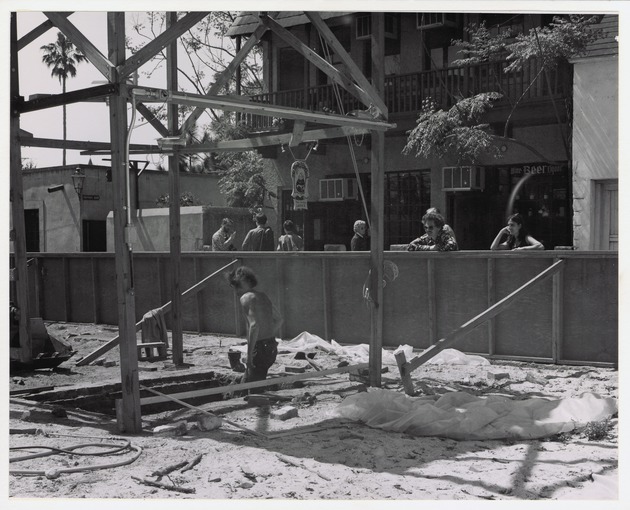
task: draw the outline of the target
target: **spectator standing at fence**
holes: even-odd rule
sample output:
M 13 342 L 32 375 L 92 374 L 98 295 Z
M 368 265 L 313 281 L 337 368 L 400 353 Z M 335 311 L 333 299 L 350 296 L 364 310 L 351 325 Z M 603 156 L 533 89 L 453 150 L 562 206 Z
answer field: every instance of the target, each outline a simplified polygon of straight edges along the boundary
M 501 229 L 493 241 L 490 248 L 492 250 L 544 250 L 543 244 L 531 236 L 527 230 L 521 215 L 517 213 L 508 217 L 507 225 Z
M 370 240 L 367 234 L 367 223 L 362 220 L 356 220 L 353 227 L 354 231 L 354 235 L 351 240 L 351 251 L 370 251 Z
M 242 245 L 242 250 L 247 251 L 274 251 L 275 243 L 275 239 L 273 231 L 267 224 L 267 216 L 263 213 L 259 213 L 255 215 L 256 228 L 250 230 L 247 234 Z
M 455 238 L 455 234 L 453 230 L 449 225 L 445 223 L 443 226 L 443 229 L 454 238 Z M 441 214 L 440 210 L 436 207 L 432 207 L 428 209 L 427 208 L 426 213 L 430 213 L 430 212 L 434 213 Z
M 281 235 L 278 240 L 277 251 L 303 251 L 304 247 L 303 239 L 296 233 L 294 223 L 290 220 L 286 220 L 283 224 L 284 235 Z
M 422 222 L 426 233 L 420 237 L 412 241 L 408 246 L 407 251 L 454 251 L 458 250 L 458 246 L 455 237 L 444 228 L 445 222 L 441 214 L 430 210 L 422 218 Z
M 279 331 L 282 321 L 280 314 L 266 294 L 256 289 L 257 283 L 257 278 L 254 272 L 248 266 L 242 266 L 227 274 L 228 281 L 235 290 L 240 299 L 241 308 L 247 320 L 247 347 L 246 369 L 241 382 L 252 382 L 266 379 L 269 369 L 275 361 L 277 356 L 277 346 L 276 335 Z
M 233 251 L 237 249 L 232 245 L 237 232 L 233 230 L 233 222 L 228 218 L 223 218 L 219 230 L 212 235 L 212 251 Z

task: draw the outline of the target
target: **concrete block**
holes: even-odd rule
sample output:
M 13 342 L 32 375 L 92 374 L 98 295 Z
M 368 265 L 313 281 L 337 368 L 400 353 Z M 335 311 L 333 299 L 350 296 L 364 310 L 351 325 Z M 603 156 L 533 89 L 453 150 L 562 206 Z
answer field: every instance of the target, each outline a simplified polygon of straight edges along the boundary
M 285 406 L 277 410 L 272 411 L 270 415 L 272 419 L 282 420 L 282 421 L 290 419 L 298 416 L 298 411 L 296 407 L 290 406 Z
M 210 415 L 205 415 L 197 417 L 197 425 L 200 431 L 208 431 L 217 429 L 221 427 L 222 423 L 222 418 L 218 416 Z

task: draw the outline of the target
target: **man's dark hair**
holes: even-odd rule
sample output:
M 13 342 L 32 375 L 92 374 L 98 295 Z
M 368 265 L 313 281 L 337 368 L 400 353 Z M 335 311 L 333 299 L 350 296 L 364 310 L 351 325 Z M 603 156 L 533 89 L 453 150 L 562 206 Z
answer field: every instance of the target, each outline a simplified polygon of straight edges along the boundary
M 292 220 L 287 220 L 283 223 L 283 227 L 285 231 L 293 233 L 295 232 L 295 228 L 294 224 Z
M 265 225 L 267 222 L 267 218 L 265 214 L 263 213 L 257 213 L 255 217 L 255 220 L 258 225 Z
M 228 225 L 232 225 L 233 223 L 233 221 L 231 219 L 227 218 L 223 218 L 221 224 L 223 226 Z
M 227 279 L 230 285 L 234 287 L 238 287 L 244 281 L 248 283 L 250 287 L 254 288 L 257 284 L 257 278 L 255 274 L 252 269 L 246 266 L 241 266 L 227 274 Z

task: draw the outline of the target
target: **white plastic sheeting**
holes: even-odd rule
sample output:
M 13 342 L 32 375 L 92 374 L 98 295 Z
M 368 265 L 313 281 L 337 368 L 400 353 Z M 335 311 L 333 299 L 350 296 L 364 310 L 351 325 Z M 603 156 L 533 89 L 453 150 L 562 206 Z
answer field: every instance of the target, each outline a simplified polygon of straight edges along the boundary
M 418 436 L 438 436 L 460 440 L 511 439 L 534 439 L 571 431 L 579 425 L 608 418 L 617 412 L 617 401 L 613 398 L 604 398 L 592 393 L 584 393 L 580 397 L 551 400 L 540 398 L 516 400 L 498 396 L 477 397 L 465 392 L 453 392 L 441 396 L 411 397 L 398 392 L 372 388 L 367 391 L 347 397 L 335 410 L 335 414 L 344 418 L 360 421 L 371 427 Z
M 316 335 L 307 332 L 303 332 L 291 340 L 285 341 L 278 339 L 278 352 L 296 352 L 317 349 L 340 356 L 354 364 L 365 363 L 369 362 L 369 344 L 342 346 L 333 339 L 329 342 Z M 489 361 L 481 356 L 467 355 L 455 349 L 444 349 L 426 363 L 435 364 L 468 365 L 490 365 Z M 382 364 L 396 364 L 394 354 L 400 350 L 404 351 L 408 361 L 413 358 L 413 347 L 409 345 L 401 345 L 394 351 L 382 349 Z M 245 353 L 247 346 L 236 346 L 230 348 Z

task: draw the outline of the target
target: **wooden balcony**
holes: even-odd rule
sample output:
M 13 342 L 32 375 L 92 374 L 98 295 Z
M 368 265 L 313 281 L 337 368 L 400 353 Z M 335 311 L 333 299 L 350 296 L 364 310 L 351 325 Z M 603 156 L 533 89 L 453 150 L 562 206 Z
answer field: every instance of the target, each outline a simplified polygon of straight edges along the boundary
M 497 103 L 497 107 L 510 105 L 522 97 L 521 102 L 528 103 L 545 101 L 554 98 L 563 98 L 570 97 L 572 84 L 570 65 L 562 65 L 548 70 L 549 86 L 539 60 L 531 59 L 526 67 L 517 72 L 504 73 L 507 62 L 486 63 L 474 66 L 454 67 L 389 76 L 385 77 L 384 99 L 390 115 L 418 113 L 425 98 L 432 98 L 441 108 L 449 108 L 459 98 L 490 91 L 502 93 L 505 97 Z M 253 96 L 251 101 L 323 112 L 328 110 L 340 113 L 365 108 L 360 101 L 339 86 L 336 90 L 331 84 L 307 88 L 274 92 Z M 248 114 L 241 118 L 256 131 L 272 130 L 275 126 L 272 118 Z

